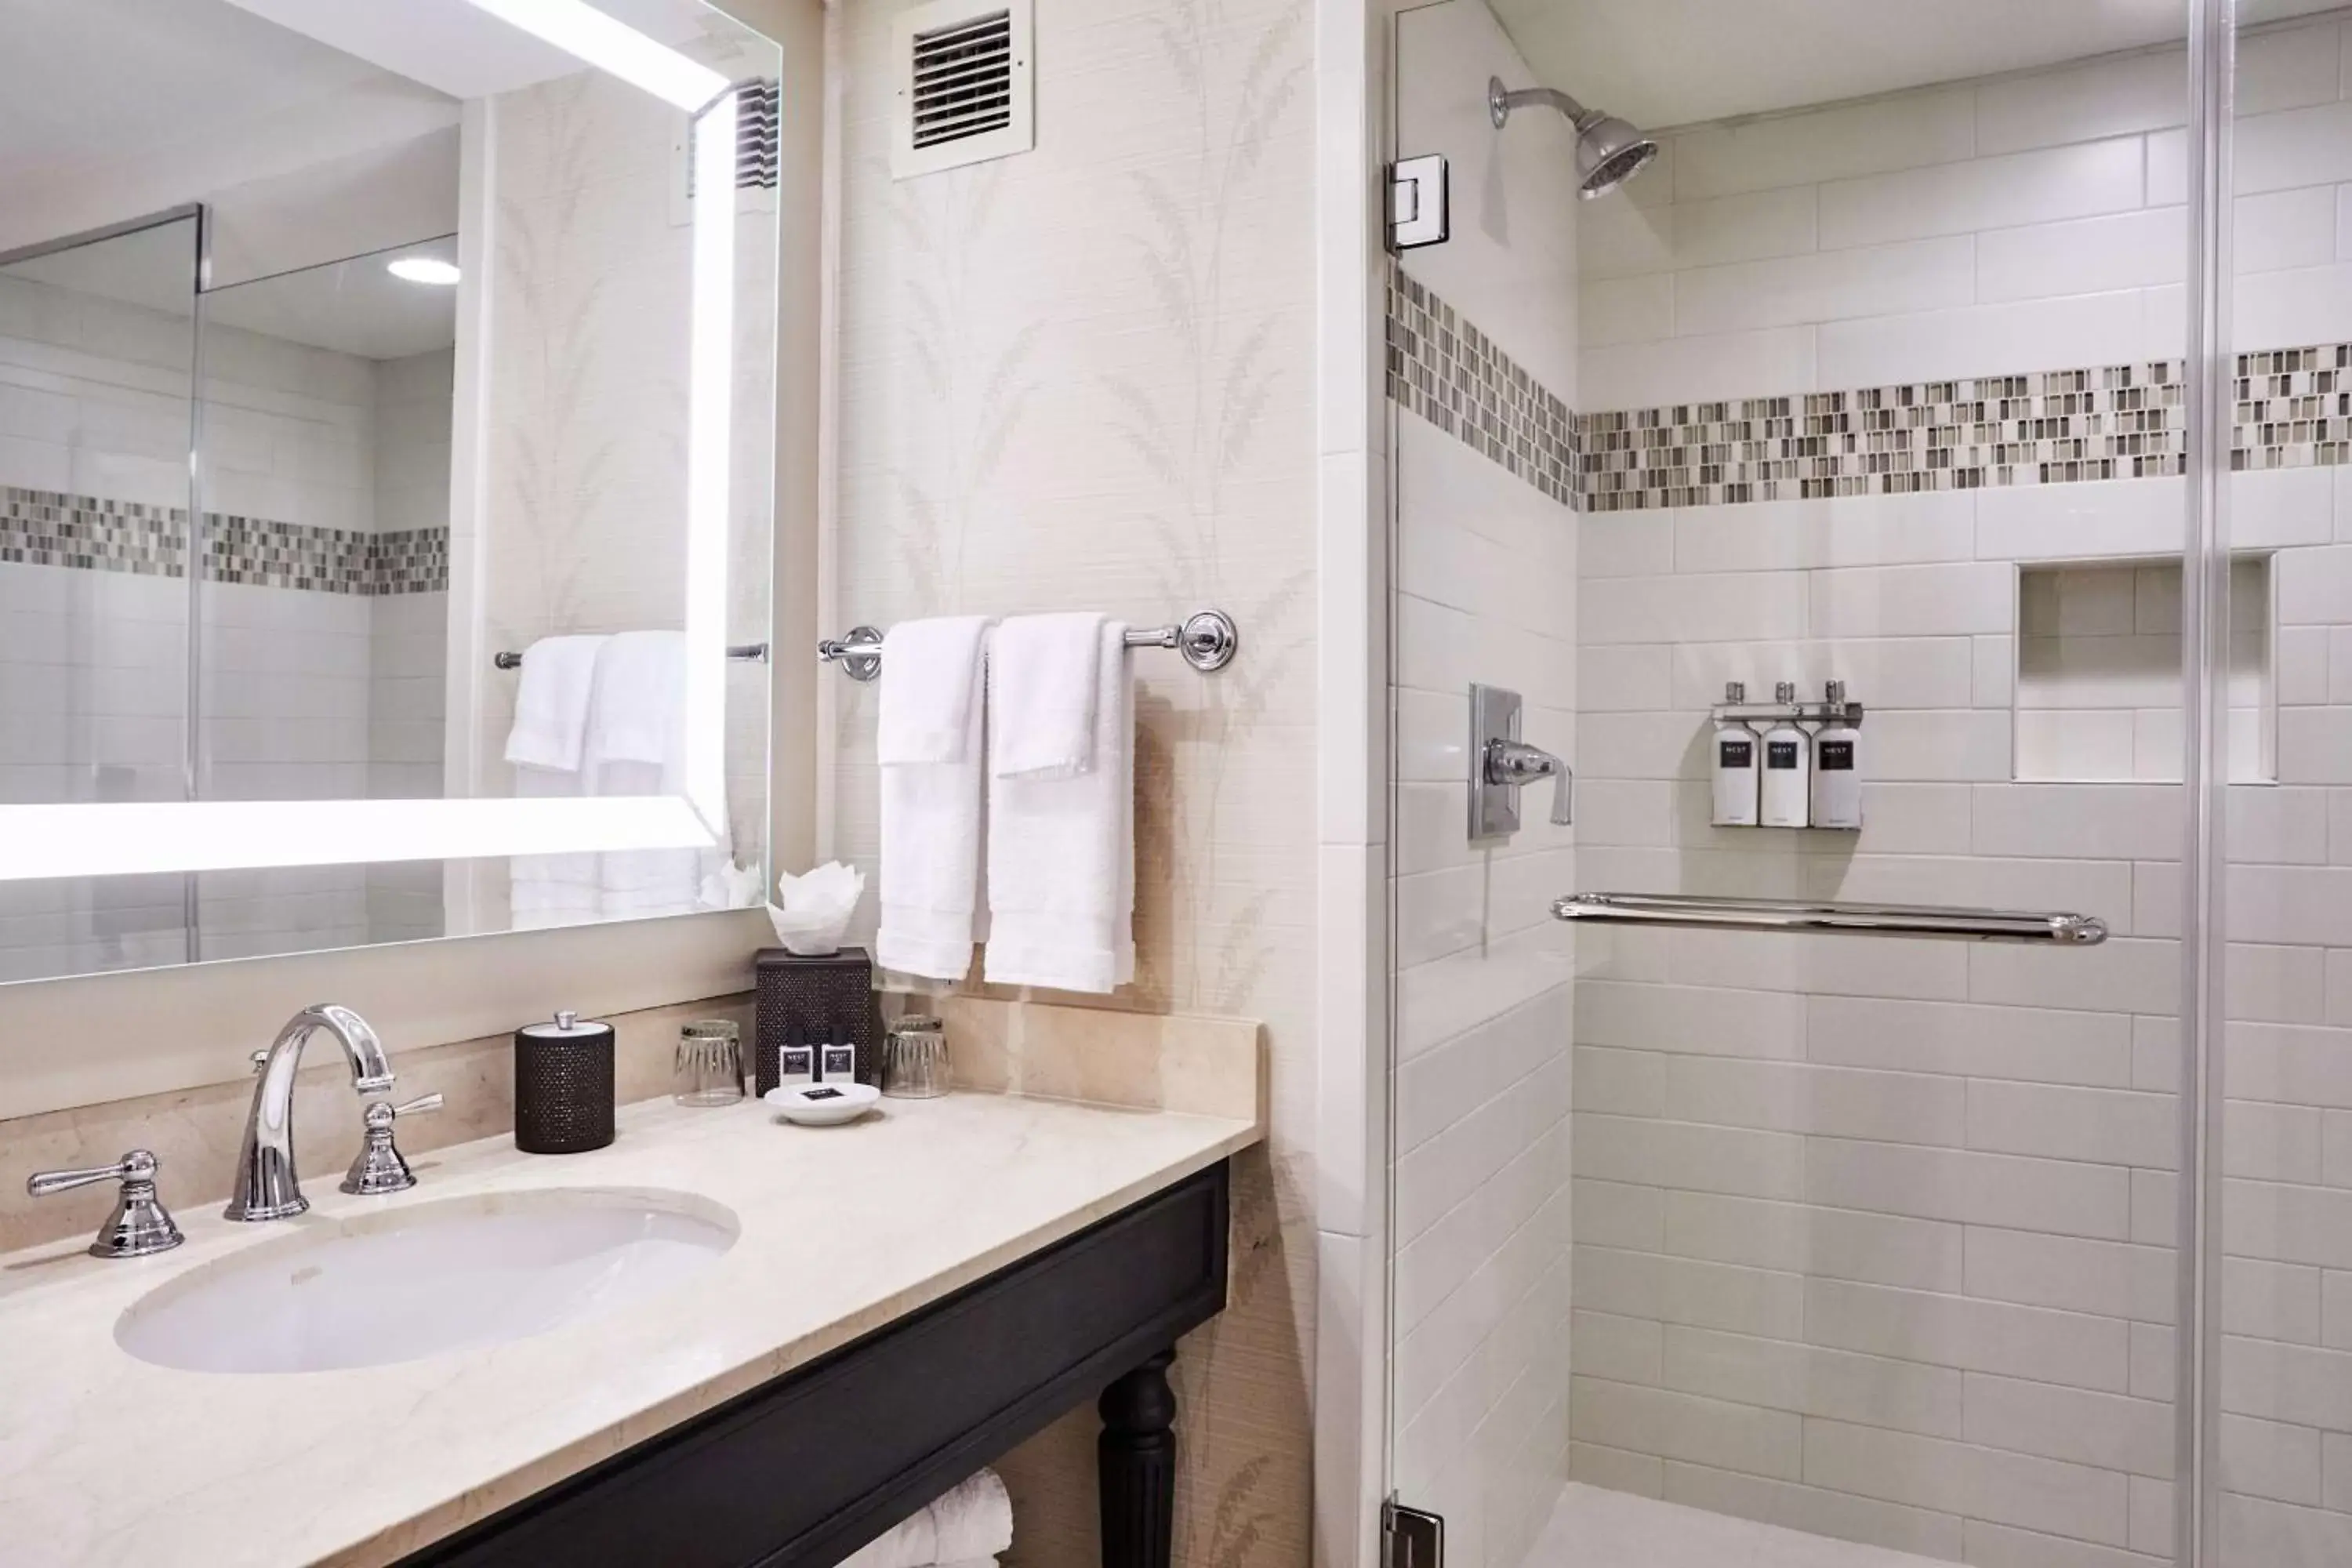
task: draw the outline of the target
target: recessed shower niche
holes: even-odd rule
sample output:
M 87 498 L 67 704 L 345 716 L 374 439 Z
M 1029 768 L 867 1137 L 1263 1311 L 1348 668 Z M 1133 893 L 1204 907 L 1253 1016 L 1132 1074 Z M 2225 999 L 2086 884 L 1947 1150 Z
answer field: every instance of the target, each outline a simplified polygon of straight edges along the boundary
M 2176 558 L 2025 566 L 2019 571 L 2014 699 L 2014 774 L 2019 781 L 2179 783 L 2182 751 L 2181 566 Z M 2249 554 L 2232 560 L 2229 689 L 2231 783 L 2275 781 L 2275 702 L 2271 557 Z

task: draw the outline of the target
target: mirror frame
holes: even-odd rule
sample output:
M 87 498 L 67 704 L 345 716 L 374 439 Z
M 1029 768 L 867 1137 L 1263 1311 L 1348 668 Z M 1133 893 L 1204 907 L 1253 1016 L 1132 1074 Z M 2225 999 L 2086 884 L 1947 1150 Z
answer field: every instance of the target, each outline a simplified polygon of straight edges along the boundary
M 664 848 L 713 848 L 725 841 L 715 826 L 725 821 L 725 699 L 736 220 L 734 201 L 698 203 L 692 216 L 687 504 L 685 787 L 684 795 L 543 799 L 509 798 L 0 805 L 0 881 L 79 877 Z M 689 113 L 696 190 L 732 192 L 739 119 L 734 82 L 581 0 L 469 0 L 477 8 Z

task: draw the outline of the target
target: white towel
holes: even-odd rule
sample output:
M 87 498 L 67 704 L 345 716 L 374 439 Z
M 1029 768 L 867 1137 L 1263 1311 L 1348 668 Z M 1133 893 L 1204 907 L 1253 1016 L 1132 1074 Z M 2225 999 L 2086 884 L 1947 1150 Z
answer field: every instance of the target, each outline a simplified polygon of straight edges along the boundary
M 525 652 L 516 697 L 515 718 L 505 746 L 504 758 L 512 763 L 564 773 L 577 772 L 581 767 L 598 656 L 607 639 L 600 636 L 563 636 L 536 640 Z
M 1091 768 L 1072 777 L 991 777 L 988 868 L 990 922 L 984 973 L 990 982 L 1105 994 L 1132 979 L 1134 971 L 1133 691 L 1123 622 L 1104 621 L 1097 633 L 1097 697 L 1091 721 Z M 1012 720 L 997 721 L 998 695 L 1009 679 L 992 661 L 990 704 L 1002 742 Z M 1009 711 L 1030 715 L 1039 709 L 1007 692 Z
M 564 636 L 541 639 L 526 648 L 516 696 L 516 712 L 503 754 L 513 766 L 513 793 L 517 798 L 568 797 L 592 792 L 593 782 L 583 769 L 597 659 L 608 639 L 601 636 Z M 598 857 L 590 853 L 514 857 L 509 863 L 510 924 L 516 930 L 541 929 L 595 920 L 598 909 Z
M 1067 613 L 1009 618 L 991 638 L 992 771 L 998 777 L 1065 777 L 1085 773 L 1093 767 L 1098 675 L 1097 654 L 1105 618 L 1098 613 Z
M 685 637 L 681 631 L 656 630 L 624 632 L 609 637 L 598 654 L 583 752 L 591 767 L 615 763 L 648 763 L 664 770 L 664 793 L 678 793 L 684 761 L 684 718 L 687 678 Z M 622 793 L 599 785 L 598 794 Z
M 929 1568 L 935 1564 L 968 1564 L 989 1562 L 1011 1546 L 1013 1522 L 1009 1496 L 1002 1480 L 992 1469 L 982 1469 L 844 1561 L 838 1568 Z
M 600 858 L 594 851 L 513 857 L 509 863 L 510 927 L 515 930 L 537 930 L 587 922 L 599 919 Z M 583 790 L 581 773 L 518 764 L 514 769 L 514 795 L 519 798 L 542 798 L 577 795 Z
M 683 633 L 673 629 L 624 632 L 612 637 L 599 659 L 584 752 L 595 794 L 605 796 L 676 795 L 685 791 L 686 756 L 687 646 Z M 705 907 L 700 894 L 705 877 L 726 858 L 726 850 L 680 847 L 605 852 L 599 857 L 598 918 L 613 920 L 647 919 L 695 912 Z M 724 821 L 710 825 L 723 835 Z
M 896 625 L 885 637 L 876 759 L 883 765 L 966 762 L 971 715 L 977 690 L 969 675 L 982 657 L 982 640 L 992 618 L 974 616 L 915 620 Z
M 887 971 L 948 981 L 961 980 L 970 970 L 980 910 L 984 717 L 984 622 L 967 631 L 959 616 L 954 628 L 933 632 L 922 622 L 896 626 L 887 639 L 881 679 L 882 723 L 909 759 L 947 749 L 952 755 L 924 760 L 886 761 L 880 771 L 879 922 L 876 961 Z M 960 711 L 963 728 L 953 747 L 939 748 L 937 727 Z

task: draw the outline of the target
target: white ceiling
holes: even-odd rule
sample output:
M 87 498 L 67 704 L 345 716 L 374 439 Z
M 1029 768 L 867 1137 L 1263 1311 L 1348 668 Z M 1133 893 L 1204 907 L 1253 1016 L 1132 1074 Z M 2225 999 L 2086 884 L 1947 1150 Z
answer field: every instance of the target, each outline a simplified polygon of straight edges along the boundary
M 392 276 L 387 264 L 403 257 L 426 257 L 456 263 L 458 255 L 454 236 L 215 290 L 203 297 L 206 325 L 229 326 L 370 359 L 389 360 L 455 345 L 457 288 L 418 284 Z
M 2043 66 L 2184 37 L 2186 0 L 1488 0 L 1539 79 L 1648 128 L 1665 128 Z M 2242 0 L 2241 14 L 2249 24 L 2337 8 L 2345 0 Z

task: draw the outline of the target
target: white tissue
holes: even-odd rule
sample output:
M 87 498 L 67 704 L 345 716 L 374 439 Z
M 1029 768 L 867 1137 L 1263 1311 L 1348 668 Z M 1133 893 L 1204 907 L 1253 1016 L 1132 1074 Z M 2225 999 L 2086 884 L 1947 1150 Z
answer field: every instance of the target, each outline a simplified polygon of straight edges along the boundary
M 707 909 L 730 910 L 751 908 L 761 901 L 759 885 L 760 870 L 755 867 L 744 867 L 729 862 L 719 866 L 703 878 L 700 889 L 701 904 Z
M 805 956 L 827 956 L 838 952 L 843 935 L 865 890 L 865 877 L 858 869 L 838 862 L 830 862 L 800 876 L 784 873 L 778 878 L 778 902 L 769 905 L 769 915 L 780 942 L 790 952 Z

